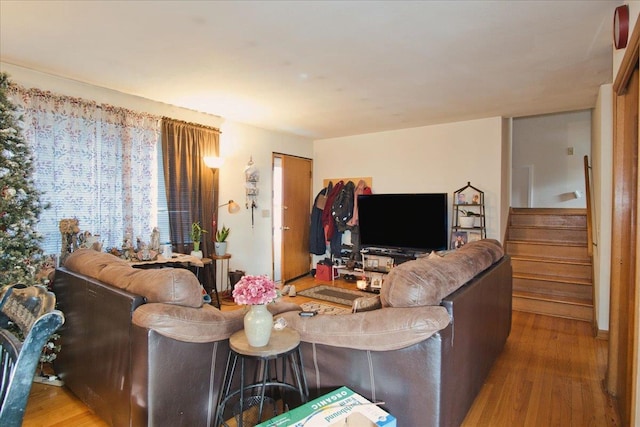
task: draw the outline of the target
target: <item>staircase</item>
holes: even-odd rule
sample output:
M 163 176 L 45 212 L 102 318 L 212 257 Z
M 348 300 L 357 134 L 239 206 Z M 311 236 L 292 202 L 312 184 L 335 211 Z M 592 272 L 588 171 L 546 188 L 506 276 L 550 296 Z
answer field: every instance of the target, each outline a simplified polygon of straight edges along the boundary
M 506 243 L 506 252 L 512 257 L 513 277 L 513 310 L 593 322 L 593 299 L 592 260 L 587 251 L 587 218 L 586 209 L 511 208 Z

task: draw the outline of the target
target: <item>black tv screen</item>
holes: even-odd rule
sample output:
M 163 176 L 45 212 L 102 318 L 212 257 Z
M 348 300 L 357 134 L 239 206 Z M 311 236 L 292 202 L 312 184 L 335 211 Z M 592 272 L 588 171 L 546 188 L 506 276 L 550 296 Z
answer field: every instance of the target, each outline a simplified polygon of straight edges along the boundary
M 375 194 L 358 196 L 358 213 L 360 233 L 360 247 L 365 248 L 390 248 L 429 252 L 435 250 L 444 250 L 448 248 L 447 193 L 423 193 L 421 194 Z

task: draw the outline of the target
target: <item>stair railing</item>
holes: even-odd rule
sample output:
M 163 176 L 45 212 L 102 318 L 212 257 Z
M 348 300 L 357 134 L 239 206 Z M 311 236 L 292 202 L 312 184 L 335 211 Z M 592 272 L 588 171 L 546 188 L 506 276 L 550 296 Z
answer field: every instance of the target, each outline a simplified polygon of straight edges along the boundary
M 593 226 L 592 221 L 593 213 L 591 197 L 591 176 L 589 162 L 588 157 L 586 154 L 584 157 L 585 191 L 586 203 L 586 208 L 587 216 L 586 214 L 587 230 L 587 248 L 589 256 L 593 256 L 593 247 L 595 244 L 593 240 Z

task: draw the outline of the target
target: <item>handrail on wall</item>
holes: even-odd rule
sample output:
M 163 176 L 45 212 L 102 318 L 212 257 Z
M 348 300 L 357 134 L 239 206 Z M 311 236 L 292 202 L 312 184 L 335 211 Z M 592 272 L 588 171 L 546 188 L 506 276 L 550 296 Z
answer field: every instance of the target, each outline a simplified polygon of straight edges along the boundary
M 591 256 L 593 255 L 593 248 L 594 244 L 593 239 L 592 216 L 591 190 L 590 168 L 587 154 L 584 157 L 585 190 L 586 196 L 587 228 L 587 245 L 588 255 Z

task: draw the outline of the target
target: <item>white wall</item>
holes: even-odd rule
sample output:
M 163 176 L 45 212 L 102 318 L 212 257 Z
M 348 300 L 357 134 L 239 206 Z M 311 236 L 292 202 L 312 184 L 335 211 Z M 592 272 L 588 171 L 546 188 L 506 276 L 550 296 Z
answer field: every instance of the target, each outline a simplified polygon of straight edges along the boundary
M 519 118 L 513 119 L 513 167 L 514 171 L 527 166 L 533 166 L 533 179 L 532 188 L 533 194 L 531 207 L 562 208 L 586 208 L 584 194 L 585 190 L 583 157 L 590 154 L 591 146 L 591 110 Z M 526 207 L 517 204 L 517 198 L 513 196 L 512 207 Z M 576 198 L 573 191 L 579 191 L 582 197 Z M 573 155 L 567 153 L 569 148 L 573 148 Z
M 593 256 L 594 272 L 595 312 L 598 330 L 609 330 L 609 324 L 611 253 L 612 190 L 613 172 L 613 92 L 611 83 L 600 87 L 596 105 L 593 115 L 593 132 L 591 156 L 591 171 L 593 186 L 593 221 L 594 239 Z
M 502 167 L 501 174 L 502 180 L 501 189 L 501 224 L 500 235 L 501 239 L 505 238 L 508 225 L 510 207 L 512 206 L 511 201 L 511 194 L 512 182 L 511 178 L 512 164 L 512 133 L 513 119 L 509 118 L 503 118 L 502 155 Z
M 34 87 L 65 95 L 84 98 L 129 109 L 220 128 L 220 150 L 225 162 L 220 171 L 219 189 L 221 201 L 233 199 L 242 205 L 240 213 L 231 216 L 223 208 L 219 213 L 219 222 L 232 228 L 227 249 L 232 255 L 230 262 L 230 270 L 243 270 L 250 274 L 272 274 L 271 217 L 271 203 L 270 198 L 272 181 L 271 166 L 271 154 L 277 152 L 311 158 L 313 154 L 313 145 L 310 139 L 270 131 L 226 120 L 221 117 L 202 113 L 91 85 L 0 62 L 0 71 L 8 73 L 11 81 L 26 87 Z M 260 192 L 254 227 L 251 227 L 251 211 L 244 208 L 245 195 L 244 184 L 244 169 L 251 155 L 261 173 Z
M 198 123 L 209 126 L 218 127 L 223 123 L 224 119 L 220 117 L 182 108 L 136 96 L 126 94 L 121 92 L 76 81 L 2 62 L 0 62 L 0 72 L 6 72 L 9 76 L 10 80 L 27 88 L 35 88 L 69 96 L 82 98 L 133 110 L 161 116 L 165 116 L 180 120 Z
M 355 177 L 371 176 L 373 193 L 434 192 L 445 192 L 449 194 L 449 218 L 451 214 L 451 194 L 469 182 L 484 192 L 487 216 L 487 237 L 502 240 L 502 200 L 503 183 L 501 173 L 503 166 L 503 119 L 499 117 L 485 119 L 337 138 L 314 141 L 314 195 L 322 189 L 322 180 L 326 178 Z
M 273 269 L 271 196 L 272 192 L 272 153 L 274 152 L 309 158 L 313 157 L 313 145 L 311 141 L 297 136 L 273 132 L 233 122 L 225 122 L 221 127 L 221 154 L 226 160 L 220 171 L 220 200 L 224 201 L 232 199 L 241 204 L 241 212 L 232 215 L 222 208 L 219 213 L 219 222 L 232 228 L 227 251 L 232 254 L 231 269 L 243 270 L 250 274 L 267 274 L 271 276 Z M 251 223 L 251 209 L 245 208 L 245 180 L 244 171 L 251 157 L 260 174 L 259 191 L 256 210 L 254 210 L 254 227 Z

